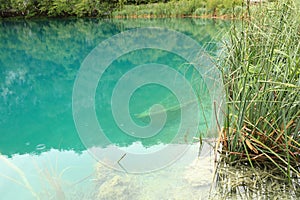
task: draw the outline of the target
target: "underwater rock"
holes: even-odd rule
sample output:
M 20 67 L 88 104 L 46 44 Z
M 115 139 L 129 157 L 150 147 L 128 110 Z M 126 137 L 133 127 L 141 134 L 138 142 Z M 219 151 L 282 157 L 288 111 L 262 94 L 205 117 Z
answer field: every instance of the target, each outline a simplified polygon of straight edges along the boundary
M 117 199 L 120 200 L 134 199 L 138 199 L 138 194 L 137 192 L 139 191 L 136 185 L 133 185 L 132 182 L 131 178 L 117 175 L 105 182 L 100 186 L 98 194 L 98 199 L 113 200 Z

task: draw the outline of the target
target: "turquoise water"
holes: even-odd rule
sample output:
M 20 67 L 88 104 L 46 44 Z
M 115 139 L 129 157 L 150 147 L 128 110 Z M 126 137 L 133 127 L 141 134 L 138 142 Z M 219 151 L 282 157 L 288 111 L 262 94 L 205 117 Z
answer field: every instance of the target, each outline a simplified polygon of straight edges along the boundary
M 94 48 L 101 42 L 121 32 L 139 27 L 163 27 L 181 32 L 195 40 L 213 57 L 219 54 L 221 37 L 225 34 L 228 28 L 228 23 L 196 19 L 116 20 L 112 21 L 93 19 L 71 19 L 63 20 L 0 21 L 0 145 L 0 189 L 3 199 L 38 199 L 95 199 L 94 193 L 96 185 L 94 180 L 98 180 L 94 175 L 97 162 L 90 154 L 88 150 L 95 147 L 104 149 L 108 147 L 106 143 L 95 143 L 83 144 L 78 134 L 74 123 L 72 109 L 72 94 L 75 79 L 83 61 Z M 162 50 L 144 49 L 131 52 L 116 59 L 103 74 L 99 81 L 95 96 L 95 102 L 96 116 L 107 138 L 116 146 L 129 151 L 140 151 L 144 152 L 173 143 L 179 144 L 184 142 L 184 138 L 174 141 L 180 121 L 181 108 L 175 95 L 164 87 L 154 84 L 138 88 L 131 97 L 129 107 L 130 113 L 134 122 L 142 127 L 150 123 L 149 108 L 155 104 L 161 104 L 166 108 L 168 118 L 164 127 L 155 137 L 145 138 L 138 138 L 123 133 L 119 126 L 115 123 L 111 105 L 111 96 L 118 80 L 127 72 L 139 65 L 146 63 L 158 63 L 170 66 L 184 76 L 198 93 L 201 104 L 201 119 L 197 135 L 205 135 L 209 129 L 212 112 L 212 104 L 207 87 L 199 74 L 197 76 L 186 60 L 174 54 Z M 189 154 L 192 161 L 199 154 L 196 146 Z M 16 189 L 21 192 L 15 194 Z

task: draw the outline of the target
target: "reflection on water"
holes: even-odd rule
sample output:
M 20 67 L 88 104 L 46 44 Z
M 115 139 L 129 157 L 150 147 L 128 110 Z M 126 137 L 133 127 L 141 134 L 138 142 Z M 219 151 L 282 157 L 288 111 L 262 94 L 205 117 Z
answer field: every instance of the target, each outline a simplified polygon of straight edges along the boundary
M 108 168 L 101 163 L 97 163 L 90 154 L 84 151 L 80 154 L 70 151 L 62 151 L 52 150 L 36 155 L 25 154 L 23 155 L 16 155 L 9 159 L 2 156 L 0 157 L 1 199 L 54 199 L 58 200 L 73 199 L 132 199 L 193 199 L 207 199 L 213 178 L 214 172 L 214 155 L 211 147 L 207 144 L 203 145 L 203 150 L 200 156 L 198 156 L 199 144 L 194 144 L 189 150 L 178 162 L 171 166 L 156 172 L 137 175 L 121 172 Z M 18 191 L 17 193 L 12 191 Z
M 96 166 L 96 161 L 91 157 L 87 151 L 82 151 L 80 155 L 73 151 L 60 151 L 52 149 L 51 151 L 44 152 L 39 155 L 26 154 L 20 155 L 14 155 L 9 159 L 2 155 L 0 155 L 0 181 L 1 199 L 9 200 L 10 199 L 55 199 L 59 200 L 66 199 L 80 199 L 80 197 L 88 197 L 85 199 L 94 199 L 90 198 L 93 194 L 94 186 L 92 179 L 94 172 L 93 166 Z
M 34 195 L 43 199 L 95 199 L 95 195 L 101 199 L 109 196 L 108 190 L 126 183 L 119 178 L 124 176 L 99 166 L 86 149 L 95 147 L 108 148 L 100 144 L 94 144 L 85 148 L 77 134 L 72 115 L 72 91 L 75 78 L 82 62 L 89 52 L 102 41 L 122 31 L 138 27 L 159 26 L 180 31 L 199 42 L 213 57 L 219 53 L 220 39 L 223 34 L 228 28 L 228 22 L 217 22 L 208 20 L 188 19 L 125 20 L 105 21 L 96 19 L 46 20 L 26 21 L 0 21 L 0 28 L 0 151 L 1 155 L 0 164 L 0 185 L 1 199 L 34 199 Z M 141 88 L 135 92 L 130 106 L 135 122 L 142 125 L 149 123 L 148 108 L 155 103 L 162 103 L 169 111 L 169 120 L 164 131 L 156 137 L 145 139 L 137 139 L 121 133 L 117 126 L 113 122 L 110 104 L 112 90 L 117 80 L 127 71 L 137 65 L 147 62 L 155 62 L 169 65 L 186 76 L 201 94 L 202 107 L 204 115 L 211 116 L 211 110 L 209 94 L 200 76 L 196 77 L 192 76 L 193 72 L 183 59 L 170 53 L 161 51 L 144 50 L 139 52 L 133 52 L 118 59 L 107 69 L 99 83 L 96 95 L 96 110 L 98 119 L 102 121 L 103 127 L 112 142 L 125 150 L 132 151 L 149 152 L 168 144 L 174 135 L 172 130 L 176 130 L 179 122 L 180 107 L 170 92 L 156 86 Z M 192 199 L 201 196 L 199 186 L 208 189 L 209 178 L 192 180 L 194 173 L 178 163 L 177 167 L 141 177 L 135 176 L 130 177 L 130 183 L 149 196 L 166 198 L 175 194 L 173 190 L 177 190 L 176 195 L 187 195 Z M 190 156 L 185 156 L 190 162 L 190 167 L 199 170 L 191 162 L 197 158 L 199 148 L 193 147 L 190 151 Z M 199 131 L 205 133 L 210 120 L 201 123 Z M 147 183 L 148 187 L 141 190 L 143 184 Z M 97 165 L 97 176 L 93 171 Z M 159 187 L 157 183 L 163 183 L 164 187 Z M 104 174 L 103 180 L 99 174 Z M 207 172 L 209 167 L 202 171 Z M 91 191 L 96 189 L 97 194 Z M 152 195 L 153 190 L 158 191 Z
M 89 20 L 49 20 L 1 22 L 0 31 L 0 113 L 0 131 L 2 139 L 0 141 L 0 153 L 10 156 L 14 154 L 33 153 L 55 149 L 73 150 L 79 152 L 85 149 L 77 135 L 72 116 L 72 91 L 75 78 L 81 63 L 88 53 L 102 41 L 107 38 L 122 31 L 136 27 L 149 26 L 156 26 L 172 28 L 181 31 L 195 39 L 206 48 L 212 55 L 216 54 L 219 46 L 218 42 L 220 38 L 216 37 L 220 33 L 226 31 L 228 26 L 225 22 L 216 23 L 212 21 L 207 21 L 191 19 L 141 20 L 118 20 L 114 22 L 93 19 Z M 164 63 L 185 72 L 184 60 L 169 53 L 158 51 L 145 50 L 138 53 L 133 52 L 118 59 L 109 67 L 100 81 L 96 96 L 96 107 L 99 120 L 103 118 L 104 129 L 115 131 L 116 127 L 111 125 L 112 117 L 110 109 L 110 99 L 113 86 L 121 75 L 135 66 L 144 62 L 153 62 Z M 170 104 L 175 101 L 173 95 L 165 91 L 152 92 L 165 89 L 152 86 L 136 92 L 133 99 L 135 105 L 137 101 L 140 105 L 131 107 L 135 116 L 133 116 L 137 123 L 147 123 L 147 108 L 157 102 L 171 106 L 177 106 Z M 116 137 L 112 139 L 124 146 L 135 141 L 129 138 L 124 138 Z M 205 84 L 199 84 L 204 92 L 202 96 L 204 102 L 209 102 Z M 143 101 L 145 94 L 153 96 Z M 148 141 L 149 146 L 157 141 Z M 191 71 L 186 71 L 187 75 L 190 76 Z M 178 120 L 174 114 L 174 120 Z M 165 142 L 170 141 L 166 137 Z M 144 145 L 148 144 L 142 141 Z M 173 126 L 177 124 L 173 122 Z

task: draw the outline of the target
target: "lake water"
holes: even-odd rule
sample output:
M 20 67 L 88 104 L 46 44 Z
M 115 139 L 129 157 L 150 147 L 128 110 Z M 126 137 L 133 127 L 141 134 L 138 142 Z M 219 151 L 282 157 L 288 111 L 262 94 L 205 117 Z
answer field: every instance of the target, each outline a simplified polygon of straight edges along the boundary
M 0 187 L 1 199 L 198 199 L 207 199 L 213 178 L 214 162 L 214 154 L 208 143 L 204 142 L 200 149 L 199 136 L 207 138 L 216 136 L 212 132 L 213 105 L 209 89 L 215 87 L 207 83 L 200 74 L 194 71 L 187 59 L 162 49 L 136 49 L 114 59 L 102 74 L 96 85 L 93 103 L 96 118 L 107 141 L 103 141 L 92 134 L 93 130 L 89 123 L 89 116 L 78 116 L 83 122 L 76 121 L 77 113 L 75 108 L 77 101 L 74 97 L 74 86 L 84 61 L 98 45 L 118 34 L 144 27 L 155 27 L 166 28 L 183 34 L 198 43 L 207 57 L 212 58 L 220 54 L 221 40 L 228 30 L 229 22 L 197 19 L 170 19 L 108 20 L 88 19 L 46 20 L 12 21 L 0 21 L 0 171 Z M 192 136 L 187 130 L 178 137 L 176 135 L 181 123 L 184 106 L 179 101 L 175 93 L 158 84 L 146 84 L 136 88 L 130 97 L 128 108 L 132 122 L 143 128 L 151 122 L 151 106 L 157 104 L 163 105 L 165 110 L 158 110 L 152 117 L 161 116 L 161 111 L 165 113 L 167 117 L 163 126 L 153 137 L 135 137 L 134 132 L 125 134 L 123 128 L 127 123 L 116 123 L 115 118 L 123 115 L 123 105 L 114 112 L 111 100 L 119 80 L 126 80 L 126 75 L 135 68 L 150 63 L 153 68 L 167 66 L 176 71 L 190 84 L 191 89 L 195 90 L 200 104 L 199 122 L 196 133 Z M 189 146 L 179 155 L 176 150 L 170 150 L 166 155 L 158 152 L 171 148 L 181 149 L 181 146 Z M 185 43 L 175 38 L 169 46 L 184 47 Z M 158 153 L 151 163 L 146 155 Z M 160 76 L 165 73 L 158 70 L 149 77 Z M 130 83 L 120 85 L 123 91 L 130 87 Z M 123 44 L 134 46 L 136 41 L 132 40 Z M 199 65 L 211 65 L 204 58 Z M 165 82 L 177 82 L 176 78 L 169 80 L 166 75 Z M 143 160 L 133 158 L 129 155 L 139 155 Z M 134 75 L 143 80 L 144 73 Z M 161 38 L 161 43 L 167 42 L 169 38 Z M 91 132 L 85 135 L 80 130 L 87 130 Z M 83 80 L 89 83 L 90 77 Z M 116 100 L 122 103 L 123 97 Z M 118 155 L 117 151 L 126 152 Z M 130 172 L 139 174 L 126 174 Z M 188 121 L 195 120 L 191 117 Z

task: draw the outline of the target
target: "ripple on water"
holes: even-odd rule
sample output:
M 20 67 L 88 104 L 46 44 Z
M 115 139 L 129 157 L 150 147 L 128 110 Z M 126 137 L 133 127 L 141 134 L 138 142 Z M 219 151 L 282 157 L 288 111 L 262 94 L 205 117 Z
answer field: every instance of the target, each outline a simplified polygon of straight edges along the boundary
M 38 151 L 41 151 L 45 149 L 46 147 L 46 145 L 44 144 L 38 144 L 36 147 L 37 152 Z

